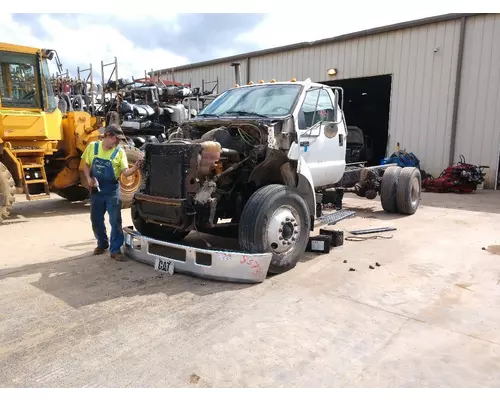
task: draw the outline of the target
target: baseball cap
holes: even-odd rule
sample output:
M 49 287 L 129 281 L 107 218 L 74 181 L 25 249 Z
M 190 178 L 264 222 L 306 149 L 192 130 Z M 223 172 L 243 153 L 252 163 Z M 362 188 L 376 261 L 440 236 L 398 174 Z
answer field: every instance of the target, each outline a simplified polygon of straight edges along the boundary
M 116 124 L 110 124 L 105 128 L 104 133 L 109 133 L 109 134 L 117 137 L 120 139 L 125 140 L 126 138 L 121 128 Z

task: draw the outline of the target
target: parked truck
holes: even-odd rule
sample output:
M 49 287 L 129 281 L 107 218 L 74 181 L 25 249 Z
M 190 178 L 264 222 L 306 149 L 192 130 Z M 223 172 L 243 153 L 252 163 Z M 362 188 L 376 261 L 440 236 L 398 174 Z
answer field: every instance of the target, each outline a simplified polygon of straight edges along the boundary
M 322 203 L 341 204 L 343 192 L 352 192 L 372 200 L 379 194 L 385 212 L 412 215 L 420 205 L 421 177 L 417 168 L 401 168 L 395 165 L 368 167 L 346 164 L 347 126 L 339 99 L 342 89 L 312 82 L 308 79 L 300 82 L 293 79 L 288 82 L 273 82 L 236 86 L 220 95 L 193 119 L 184 124 L 164 144 L 146 144 L 141 186 L 134 196 L 131 208 L 134 230 L 126 228 L 127 252 L 137 259 L 162 265 L 181 265 L 184 270 L 200 275 L 251 282 L 252 276 L 242 277 L 237 264 L 226 261 L 232 257 L 218 250 L 203 249 L 202 253 L 213 258 L 210 264 L 203 263 L 197 251 L 182 245 L 182 241 L 191 231 L 215 234 L 225 228 L 233 228 L 241 248 L 241 260 L 255 260 L 268 254 L 266 272 L 281 273 L 295 267 L 308 245 L 309 237 L 322 213 Z M 183 251 L 160 257 L 147 246 L 152 243 L 156 246 L 167 245 Z M 221 262 L 227 270 L 213 270 Z M 140 246 L 133 246 L 134 240 L 143 242 Z M 185 264 L 191 253 L 190 265 Z
M 94 116 L 85 111 L 75 111 L 70 108 L 60 111 L 58 98 L 54 95 L 48 63 L 57 53 L 53 50 L 35 48 L 4 43 L 0 43 L 0 223 L 10 215 L 16 193 L 25 193 L 27 200 L 36 200 L 49 198 L 52 191 L 70 201 L 84 200 L 90 196 L 83 177 L 83 163 L 80 156 L 88 144 L 99 139 L 104 125 L 104 118 Z M 121 195 L 124 207 L 129 207 L 134 193 L 140 185 L 141 173 L 137 173 L 129 177 L 120 178 Z M 126 153 L 130 165 L 142 158 L 142 151 L 125 143 L 123 147 Z

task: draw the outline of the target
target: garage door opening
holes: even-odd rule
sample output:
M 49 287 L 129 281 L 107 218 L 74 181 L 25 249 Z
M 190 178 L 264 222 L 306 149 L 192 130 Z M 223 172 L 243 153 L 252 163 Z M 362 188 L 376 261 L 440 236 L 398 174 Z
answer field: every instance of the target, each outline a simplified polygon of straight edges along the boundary
M 379 165 L 386 154 L 388 139 L 390 103 L 392 76 L 388 75 L 321 82 L 325 85 L 342 87 L 344 91 L 344 110 L 347 126 L 349 127 L 348 148 L 346 159 L 347 163 L 365 161 L 370 165 Z

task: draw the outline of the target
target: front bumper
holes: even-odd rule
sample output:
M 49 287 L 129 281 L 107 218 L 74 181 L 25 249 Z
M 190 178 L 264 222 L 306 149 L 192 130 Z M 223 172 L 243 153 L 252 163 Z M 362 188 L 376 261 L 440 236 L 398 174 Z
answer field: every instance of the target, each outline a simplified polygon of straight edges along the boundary
M 221 281 L 245 283 L 260 283 L 265 280 L 272 257 L 271 253 L 252 254 L 225 250 L 211 250 L 162 241 L 143 236 L 132 227 L 124 227 L 125 245 L 125 254 L 137 261 L 154 266 L 158 257 L 174 261 L 175 271 L 199 277 Z

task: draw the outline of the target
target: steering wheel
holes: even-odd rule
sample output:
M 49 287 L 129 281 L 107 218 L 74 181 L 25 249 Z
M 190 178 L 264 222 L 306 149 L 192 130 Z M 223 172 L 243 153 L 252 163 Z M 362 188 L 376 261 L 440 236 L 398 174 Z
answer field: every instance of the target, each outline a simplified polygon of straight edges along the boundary
M 22 99 L 27 100 L 32 98 L 35 94 L 35 90 L 32 90 L 32 91 L 23 96 Z

